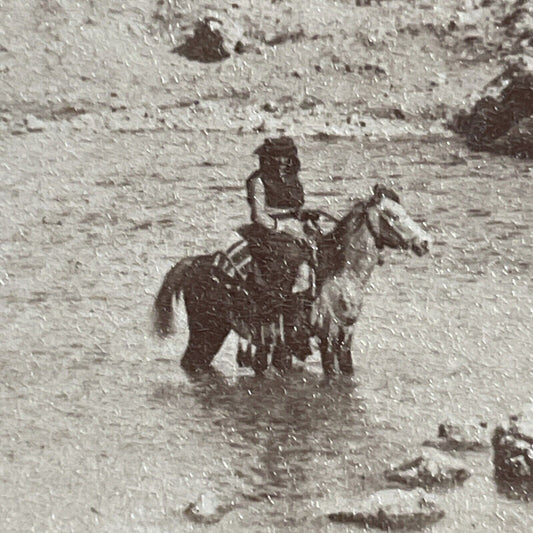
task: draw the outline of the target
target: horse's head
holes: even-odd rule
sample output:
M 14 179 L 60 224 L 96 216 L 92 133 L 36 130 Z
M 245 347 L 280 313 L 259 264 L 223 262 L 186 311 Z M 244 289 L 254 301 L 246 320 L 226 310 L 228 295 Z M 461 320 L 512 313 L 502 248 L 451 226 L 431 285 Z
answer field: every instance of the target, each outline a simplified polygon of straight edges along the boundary
M 431 239 L 430 235 L 417 223 L 411 218 L 400 204 L 399 196 L 393 191 L 377 183 L 374 188 L 372 197 L 366 207 L 367 223 L 378 248 L 387 247 L 394 248 L 411 249 L 419 256 L 426 254 L 429 250 Z

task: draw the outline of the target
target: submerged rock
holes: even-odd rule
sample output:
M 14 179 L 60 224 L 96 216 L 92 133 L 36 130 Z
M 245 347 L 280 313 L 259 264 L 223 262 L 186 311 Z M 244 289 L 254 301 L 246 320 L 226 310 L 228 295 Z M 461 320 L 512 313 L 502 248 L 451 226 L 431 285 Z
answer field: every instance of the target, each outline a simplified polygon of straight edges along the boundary
M 191 520 L 198 523 L 207 524 L 213 524 L 219 522 L 227 512 L 231 511 L 231 506 L 226 506 L 220 505 L 216 496 L 212 492 L 207 492 L 200 495 L 196 501 L 187 505 L 183 512 Z
M 490 447 L 489 439 L 486 436 L 487 429 L 485 423 L 475 424 L 467 424 L 460 426 L 448 421 L 439 425 L 438 432 L 438 440 L 428 440 L 423 443 L 423 446 L 433 447 L 443 451 L 479 451 L 484 450 Z
M 443 486 L 445 487 L 463 483 L 471 474 L 465 464 L 459 460 L 432 449 L 424 449 L 420 455 L 413 460 L 408 461 L 390 469 L 384 474 L 387 480 L 401 483 L 411 487 L 422 487 L 427 488 L 435 486 Z
M 438 521 L 445 515 L 444 511 L 438 506 L 436 497 L 419 488 L 411 491 L 396 489 L 391 489 L 379 491 L 367 498 L 355 501 L 352 510 L 327 514 L 329 519 L 336 522 L 353 523 L 385 530 L 410 529 L 420 529 Z
M 507 426 L 500 425 L 495 429 L 492 440 L 494 455 L 495 478 L 499 488 L 511 495 L 513 494 L 530 499 L 533 495 L 533 404 L 529 404 L 520 414 L 511 416 Z

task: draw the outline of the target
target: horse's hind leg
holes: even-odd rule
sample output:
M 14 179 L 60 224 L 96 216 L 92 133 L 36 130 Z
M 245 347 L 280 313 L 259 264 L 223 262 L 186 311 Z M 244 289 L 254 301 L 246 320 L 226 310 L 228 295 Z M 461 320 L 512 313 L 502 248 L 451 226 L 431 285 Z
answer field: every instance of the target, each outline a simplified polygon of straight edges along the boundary
M 189 328 L 189 339 L 187 347 L 181 361 L 181 366 L 187 370 L 200 370 L 209 368 L 214 357 L 218 352 L 231 329 L 229 325 L 210 325 L 195 324 L 191 321 Z

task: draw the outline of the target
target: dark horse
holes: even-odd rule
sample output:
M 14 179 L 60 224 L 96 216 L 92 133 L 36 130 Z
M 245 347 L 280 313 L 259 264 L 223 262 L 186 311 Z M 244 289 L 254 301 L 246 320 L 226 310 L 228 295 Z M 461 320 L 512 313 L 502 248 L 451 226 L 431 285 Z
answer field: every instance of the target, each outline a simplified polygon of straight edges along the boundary
M 376 185 L 372 196 L 367 200 L 357 202 L 332 231 L 318 237 L 317 285 L 316 296 L 301 316 L 307 334 L 318 338 L 324 372 L 329 375 L 334 372 L 336 360 L 341 373 L 353 374 L 351 349 L 353 329 L 361 310 L 364 289 L 384 247 L 410 249 L 420 256 L 428 252 L 430 239 L 426 231 L 410 218 L 400 203 L 396 193 L 380 185 Z M 268 367 L 268 354 L 272 353 L 272 363 L 282 370 L 290 367 L 294 352 L 291 348 L 290 334 L 280 321 L 260 324 L 242 310 L 250 306 L 250 300 L 242 297 L 242 286 L 217 272 L 214 263 L 215 254 L 183 258 L 166 275 L 155 302 L 155 328 L 163 337 L 171 333 L 173 318 L 173 298 L 183 292 L 188 319 L 189 341 L 180 364 L 186 369 L 197 370 L 208 368 L 231 329 L 257 348 L 250 364 L 258 374 Z

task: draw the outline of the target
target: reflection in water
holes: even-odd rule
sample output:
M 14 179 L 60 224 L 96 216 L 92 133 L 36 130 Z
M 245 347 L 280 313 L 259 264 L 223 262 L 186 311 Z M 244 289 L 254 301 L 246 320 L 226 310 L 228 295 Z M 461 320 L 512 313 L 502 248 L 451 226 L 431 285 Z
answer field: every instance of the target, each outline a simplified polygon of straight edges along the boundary
M 295 499 L 321 497 L 324 490 L 330 490 L 335 477 L 343 474 L 344 468 L 339 468 L 338 463 L 347 461 L 345 455 L 352 448 L 371 441 L 364 420 L 364 406 L 356 394 L 354 382 L 346 377 L 327 382 L 319 375 L 303 374 L 285 376 L 273 375 L 266 378 L 242 376 L 231 382 L 215 369 L 206 374 L 190 376 L 190 387 L 188 391 L 199 403 L 201 410 L 208 412 L 212 422 L 237 456 L 235 473 L 243 482 L 243 496 L 250 500 L 270 500 L 281 497 Z

